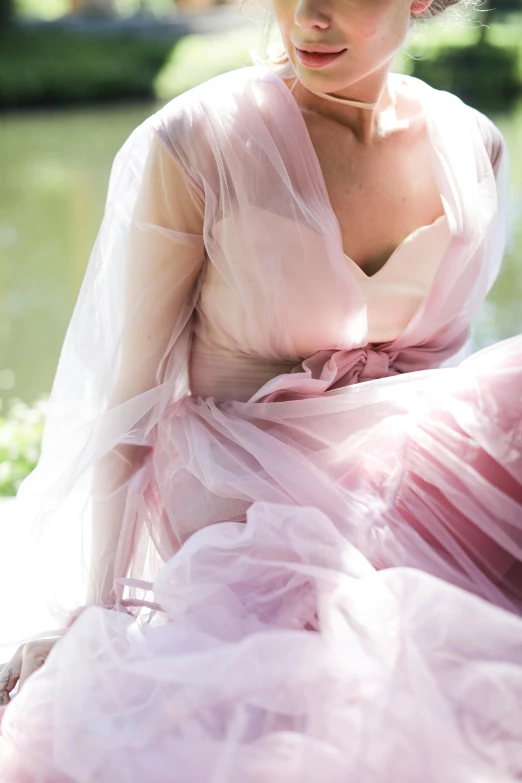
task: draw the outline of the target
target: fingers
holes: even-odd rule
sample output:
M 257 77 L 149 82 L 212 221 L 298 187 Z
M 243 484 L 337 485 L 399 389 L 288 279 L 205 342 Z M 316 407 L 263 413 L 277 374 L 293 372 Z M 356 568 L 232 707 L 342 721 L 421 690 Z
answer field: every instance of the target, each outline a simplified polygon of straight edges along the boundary
M 50 651 L 58 640 L 57 638 L 32 641 L 26 643 L 23 650 L 22 659 L 19 677 L 19 688 L 20 690 L 27 678 L 44 664 Z
M 10 694 L 15 687 L 19 679 L 22 660 L 23 644 L 16 652 L 10 661 L 2 665 L 0 673 L 0 706 L 8 705 L 10 699 Z
M 31 641 L 19 647 L 13 656 L 11 660 L 2 666 L 0 672 L 0 708 L 8 704 L 11 699 L 11 694 L 17 684 L 19 690 L 30 675 L 40 668 L 44 663 L 51 649 L 60 637 Z
M 10 700 L 10 694 L 16 685 L 18 678 L 14 673 L 14 669 L 7 664 L 2 669 L 0 676 L 0 707 L 8 704 Z
M 10 702 L 12 692 L 18 683 L 18 690 L 20 690 L 27 678 L 41 667 L 45 662 L 52 648 L 61 637 L 63 630 L 55 637 L 30 641 L 20 646 L 10 661 L 0 666 L 0 710 Z M 70 616 L 67 622 L 67 628 L 72 625 L 88 606 L 80 606 Z M 107 606 L 106 608 L 115 608 Z

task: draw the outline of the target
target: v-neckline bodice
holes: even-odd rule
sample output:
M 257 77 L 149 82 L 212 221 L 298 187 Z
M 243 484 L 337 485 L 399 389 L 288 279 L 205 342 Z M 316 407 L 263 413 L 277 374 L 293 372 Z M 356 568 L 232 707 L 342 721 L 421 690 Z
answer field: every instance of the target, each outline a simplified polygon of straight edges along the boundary
M 311 167 L 310 171 L 314 176 L 315 185 L 321 194 L 325 208 L 337 235 L 338 255 L 338 261 L 347 277 L 351 282 L 356 284 L 363 302 L 366 302 L 363 283 L 375 280 L 375 276 L 367 276 L 357 264 L 344 254 L 342 242 L 342 234 L 339 221 L 331 203 L 323 172 L 306 123 L 296 99 L 281 76 L 274 73 L 270 74 L 278 85 L 296 118 L 296 122 L 301 131 L 300 135 Z M 412 330 L 421 318 L 431 294 L 435 280 L 441 272 L 444 265 L 440 263 L 432 286 L 401 334 L 394 343 L 407 340 Z M 428 141 L 431 146 L 432 154 L 436 155 L 433 139 L 432 118 L 430 114 L 430 108 L 420 90 L 415 90 L 416 97 L 420 104 L 426 118 Z M 448 223 L 450 242 L 453 234 L 454 217 L 451 213 L 450 207 L 443 194 L 439 175 L 444 176 L 444 172 L 440 172 L 434 171 L 444 211 L 444 215 L 439 218 L 445 217 Z M 385 264 L 376 274 L 381 273 L 391 260 L 401 255 L 399 252 L 410 237 L 406 237 Z M 387 78 L 407 78 L 412 83 L 411 78 L 403 75 L 390 72 Z M 423 226 L 413 232 L 413 235 L 426 227 Z
M 380 282 L 392 272 L 395 266 L 394 262 L 401 256 L 401 251 L 410 243 L 414 241 L 417 237 L 436 226 L 441 222 L 446 219 L 446 215 L 444 214 L 434 220 L 432 223 L 421 226 L 414 230 L 403 240 L 400 243 L 383 265 L 372 275 L 367 274 L 349 255 L 343 252 L 343 256 L 356 274 L 360 275 L 365 282 L 378 280 Z

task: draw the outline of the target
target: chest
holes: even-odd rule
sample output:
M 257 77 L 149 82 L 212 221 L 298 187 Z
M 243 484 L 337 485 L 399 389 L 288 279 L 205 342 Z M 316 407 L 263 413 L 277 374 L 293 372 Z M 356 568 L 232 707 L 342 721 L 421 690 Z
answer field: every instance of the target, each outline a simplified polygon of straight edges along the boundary
M 425 123 L 420 120 L 409 128 L 384 136 L 372 145 L 363 145 L 345 128 L 335 122 L 304 111 L 303 116 L 322 171 L 332 207 L 340 227 L 344 251 L 367 275 L 373 275 L 383 266 L 403 240 L 419 227 L 430 224 L 444 212 L 432 168 L 430 144 Z

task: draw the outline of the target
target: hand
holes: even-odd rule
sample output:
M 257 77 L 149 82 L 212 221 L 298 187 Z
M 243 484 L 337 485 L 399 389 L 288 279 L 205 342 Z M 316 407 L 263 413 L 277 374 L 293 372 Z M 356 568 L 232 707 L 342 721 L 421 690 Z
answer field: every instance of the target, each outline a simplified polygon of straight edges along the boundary
M 18 683 L 18 692 L 27 678 L 44 664 L 52 648 L 64 633 L 57 632 L 57 636 L 48 638 L 30 641 L 21 645 L 10 660 L 4 664 L 0 664 L 0 722 L 5 708 L 11 700 L 11 694 Z M 70 628 L 85 609 L 91 605 L 81 606 L 72 612 L 67 621 L 66 628 Z M 119 611 L 130 612 L 124 603 L 102 607 Z
M 11 693 L 17 685 L 19 690 L 29 676 L 43 665 L 51 649 L 60 637 L 30 641 L 20 646 L 12 657 L 10 661 L 0 666 L 0 707 L 6 706 L 11 700 Z
M 28 677 L 44 664 L 52 648 L 64 633 L 57 632 L 56 636 L 27 642 L 21 645 L 10 660 L 4 664 L 0 664 L 0 718 L 4 708 L 11 700 L 11 694 L 18 683 L 18 692 Z M 87 606 L 81 606 L 72 612 L 66 624 L 67 629 L 73 624 Z

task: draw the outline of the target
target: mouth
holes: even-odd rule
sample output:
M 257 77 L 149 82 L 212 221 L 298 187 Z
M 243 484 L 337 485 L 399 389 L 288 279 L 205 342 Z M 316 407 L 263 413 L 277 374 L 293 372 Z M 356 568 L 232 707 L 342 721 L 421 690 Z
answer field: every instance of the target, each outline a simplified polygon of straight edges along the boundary
M 294 47 L 297 56 L 300 62 L 305 66 L 311 68 L 318 68 L 325 67 L 341 57 L 347 50 L 346 48 L 340 49 L 335 49 L 317 44 L 316 46 L 310 45 L 305 48 Z

